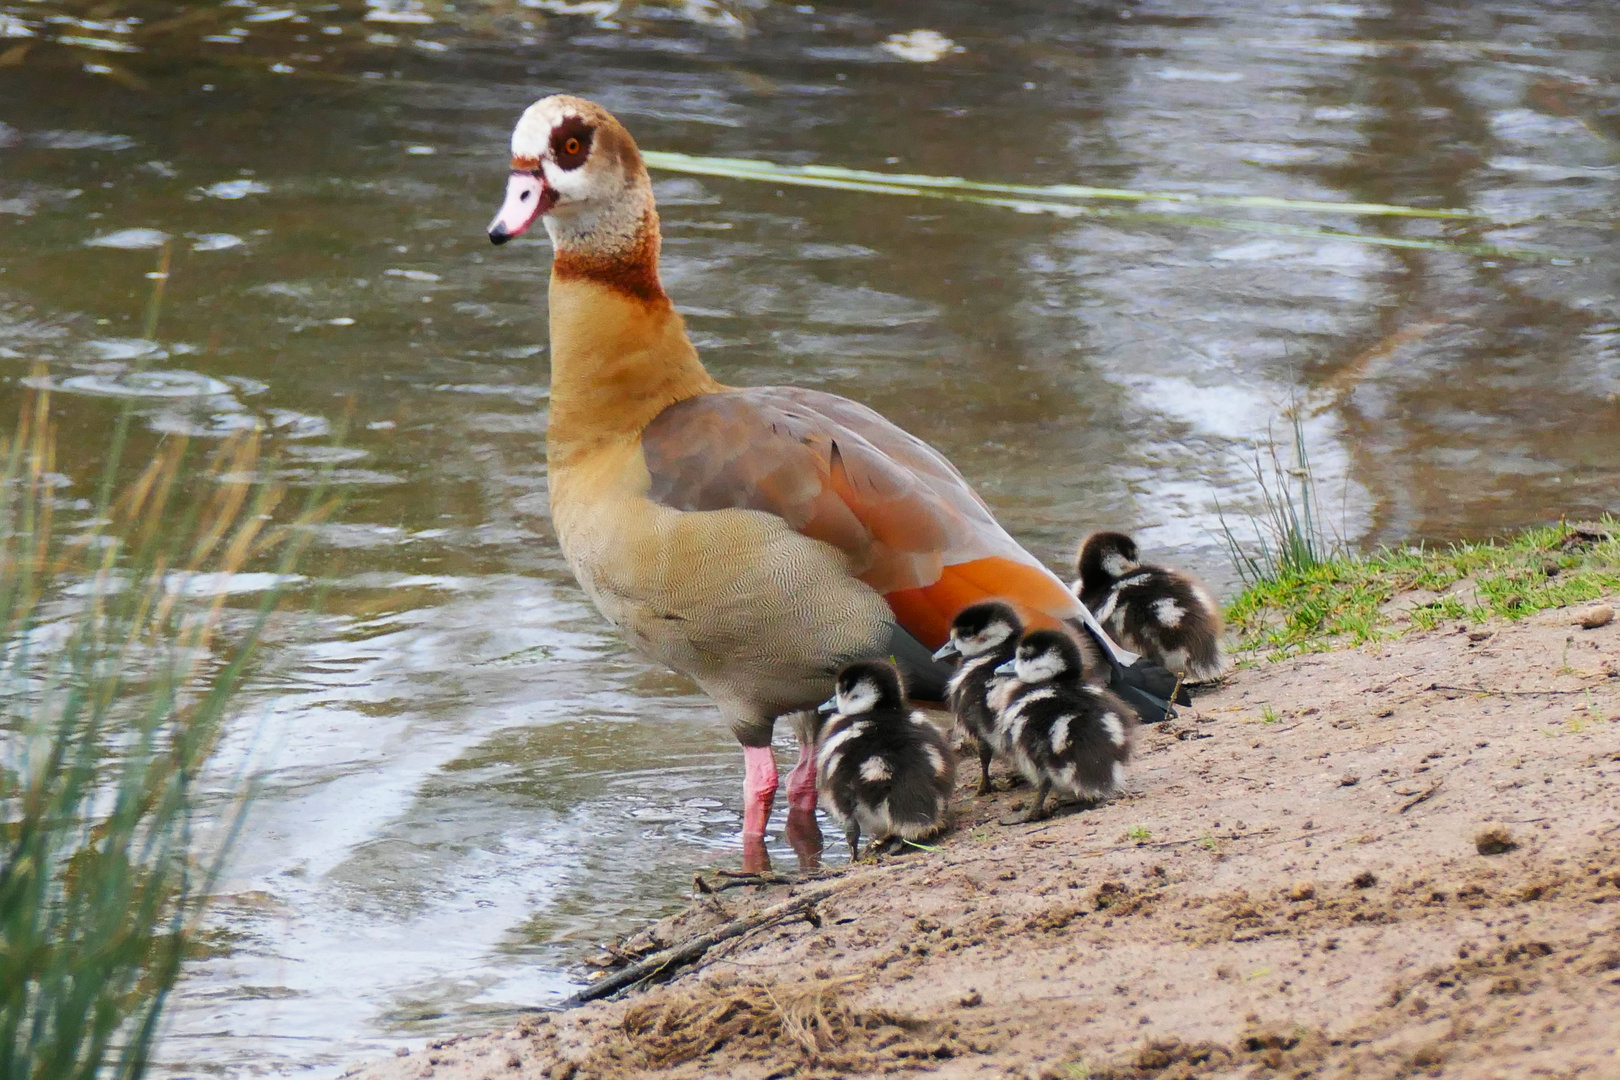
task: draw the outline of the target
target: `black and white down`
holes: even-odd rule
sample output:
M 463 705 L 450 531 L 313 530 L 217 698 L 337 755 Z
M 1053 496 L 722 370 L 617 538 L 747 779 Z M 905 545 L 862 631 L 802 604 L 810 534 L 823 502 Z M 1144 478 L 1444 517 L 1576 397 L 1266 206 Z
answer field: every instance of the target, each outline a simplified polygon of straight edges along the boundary
M 996 686 L 1010 680 L 1010 676 L 996 675 L 996 669 L 1013 658 L 1023 631 L 1022 622 L 1014 609 L 998 600 L 973 605 L 958 613 L 950 627 L 948 644 L 935 654 L 937 659 L 955 655 L 960 658 L 960 665 L 947 683 L 947 704 L 962 727 L 977 743 L 981 769 L 978 794 L 990 793 L 989 765 L 995 752 L 1007 753 L 995 743 L 995 723 L 997 710 L 990 700 Z
M 1029 818 L 1039 818 L 1044 812 L 1045 795 L 1053 789 L 1079 799 L 1100 800 L 1116 792 L 1123 783 L 1136 723 L 1134 712 L 1112 692 L 1083 681 L 1078 651 L 1066 633 L 1039 629 L 1024 637 L 1013 663 L 1015 679 L 999 696 L 1004 702 L 997 720 L 997 740 L 1015 767 L 1037 786 L 1036 801 Z
M 1225 672 L 1228 663 L 1223 645 L 1223 622 L 1218 603 L 1195 577 L 1172 568 L 1138 563 L 1136 542 L 1124 534 L 1103 532 L 1088 535 L 1079 548 L 1074 592 L 1110 634 L 1124 647 L 1143 654 L 1191 683 L 1215 680 Z
M 855 855 L 862 832 L 876 840 L 895 838 L 917 841 L 930 837 L 942 828 L 955 773 L 945 736 L 920 713 L 908 708 L 897 670 L 888 663 L 864 661 L 848 665 L 839 673 L 832 714 L 822 728 L 816 753 L 817 781 L 821 805 L 843 826 Z

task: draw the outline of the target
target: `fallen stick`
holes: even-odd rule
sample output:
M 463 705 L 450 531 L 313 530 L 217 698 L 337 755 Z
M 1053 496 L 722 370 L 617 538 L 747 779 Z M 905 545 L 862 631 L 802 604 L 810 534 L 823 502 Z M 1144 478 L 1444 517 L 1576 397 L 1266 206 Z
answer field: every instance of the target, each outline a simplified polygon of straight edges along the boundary
M 1407 811 L 1431 798 L 1437 793 L 1444 781 L 1444 776 L 1437 779 L 1425 790 L 1417 794 L 1399 808 L 1398 812 L 1403 814 Z
M 1425 690 L 1430 691 L 1471 693 L 1486 696 L 1540 696 L 1577 695 L 1589 693 L 1591 688 L 1587 687 L 1576 689 L 1540 689 L 1536 690 L 1506 689 L 1495 689 L 1475 686 L 1469 687 L 1438 684 L 1430 684 Z
M 669 974 L 700 959 L 713 947 L 725 941 L 804 913 L 822 901 L 865 882 L 877 875 L 863 875 L 856 878 L 842 879 L 770 907 L 738 918 L 715 929 L 628 966 L 589 985 L 567 999 L 547 1007 L 547 1011 L 561 1011 L 614 995 L 620 991 L 641 982 Z

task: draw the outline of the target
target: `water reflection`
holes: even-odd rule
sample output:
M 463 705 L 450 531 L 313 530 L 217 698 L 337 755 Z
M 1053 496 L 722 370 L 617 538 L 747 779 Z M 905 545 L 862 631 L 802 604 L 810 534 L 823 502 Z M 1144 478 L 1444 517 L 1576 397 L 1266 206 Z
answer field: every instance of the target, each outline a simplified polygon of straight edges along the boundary
M 528 236 L 495 253 L 481 235 L 514 116 L 539 94 L 566 89 L 602 100 L 651 148 L 1012 182 L 1475 209 L 1484 217 L 1450 222 L 1317 213 L 1289 221 L 1405 240 L 1541 249 L 1534 261 L 1122 217 L 1061 219 L 977 206 L 659 173 L 667 284 L 716 376 L 737 383 L 799 382 L 858 397 L 948 452 L 1034 552 L 1060 563 L 1079 531 L 1117 525 L 1223 581 L 1213 497 L 1240 508 L 1251 495 L 1239 450 L 1300 403 L 1335 525 L 1364 544 L 1452 537 L 1611 508 L 1620 472 L 1620 388 L 1620 264 L 1613 241 L 1620 170 L 1620 93 L 1613 5 L 1140 3 L 886 6 L 764 3 L 434 5 L 392 0 L 357 9 L 223 3 L 186 15 L 134 5 L 96 17 L 66 2 L 0 4 L 0 415 L 43 378 L 53 387 L 67 497 L 89 492 L 112 418 L 126 400 L 138 408 L 136 459 L 163 436 L 214 437 L 257 424 L 269 433 L 266 469 L 298 486 L 333 472 L 353 493 L 341 518 L 322 526 L 260 684 L 221 761 L 222 777 L 255 762 L 269 770 L 227 891 L 211 952 L 182 993 L 168 1054 L 175 1071 L 270 1072 L 328 1069 L 401 1038 L 454 1029 L 562 991 L 586 942 L 666 910 L 699 866 L 736 860 L 738 751 L 693 688 L 626 655 L 572 586 L 545 515 L 545 243 Z M 146 305 L 165 241 L 173 257 L 154 331 Z M 1258 209 L 1219 209 L 1248 224 L 1283 220 Z

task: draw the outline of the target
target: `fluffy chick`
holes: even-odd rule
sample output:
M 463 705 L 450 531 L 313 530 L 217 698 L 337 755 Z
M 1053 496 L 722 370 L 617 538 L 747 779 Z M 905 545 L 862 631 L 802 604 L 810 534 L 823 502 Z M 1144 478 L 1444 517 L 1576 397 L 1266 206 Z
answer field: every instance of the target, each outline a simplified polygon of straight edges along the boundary
M 1052 788 L 1077 799 L 1095 801 L 1108 797 L 1122 785 L 1136 723 L 1133 711 L 1111 691 L 1084 682 L 1081 653 L 1070 635 L 1056 630 L 1035 630 L 1023 637 L 1012 660 L 997 669 L 1014 680 L 996 697 L 1005 699 L 997 718 L 996 739 L 1019 770 L 1037 787 L 1034 802 L 1023 820 L 1034 821 L 1044 817 L 1046 798 Z
M 1206 682 L 1218 678 L 1227 668 L 1220 608 L 1206 588 L 1193 576 L 1170 567 L 1140 564 L 1137 545 L 1129 535 L 1116 532 L 1094 532 L 1083 540 L 1077 552 L 1075 594 L 1122 646 L 1143 654 L 1189 682 Z
M 991 792 L 989 767 L 995 752 L 1007 752 L 995 744 L 996 709 L 990 699 L 997 684 L 1008 681 L 1009 677 L 995 675 L 995 669 L 1013 658 L 1024 629 L 1020 618 L 1012 607 L 998 600 L 974 604 L 957 614 L 951 626 L 948 641 L 933 655 L 936 660 L 958 657 L 961 663 L 947 684 L 947 703 L 959 723 L 977 742 L 981 774 L 976 792 L 982 796 Z
M 862 831 L 886 845 L 898 840 L 921 841 L 936 834 L 943 826 L 946 807 L 954 781 L 954 770 L 945 737 L 922 714 L 908 708 L 898 670 L 888 662 L 862 661 L 847 665 L 838 673 L 834 697 L 821 706 L 821 712 L 831 714 L 821 730 L 816 756 L 817 782 L 821 805 L 843 826 L 853 859 L 859 856 Z

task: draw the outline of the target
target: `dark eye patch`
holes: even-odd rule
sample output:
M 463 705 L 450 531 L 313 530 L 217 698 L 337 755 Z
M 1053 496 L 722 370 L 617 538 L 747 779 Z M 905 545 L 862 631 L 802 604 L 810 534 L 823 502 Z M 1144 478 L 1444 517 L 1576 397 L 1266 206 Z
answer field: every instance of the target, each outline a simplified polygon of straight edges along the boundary
M 573 170 L 584 164 L 590 153 L 594 131 L 592 127 L 579 117 L 567 117 L 554 128 L 551 137 L 551 147 L 554 159 L 563 170 Z

